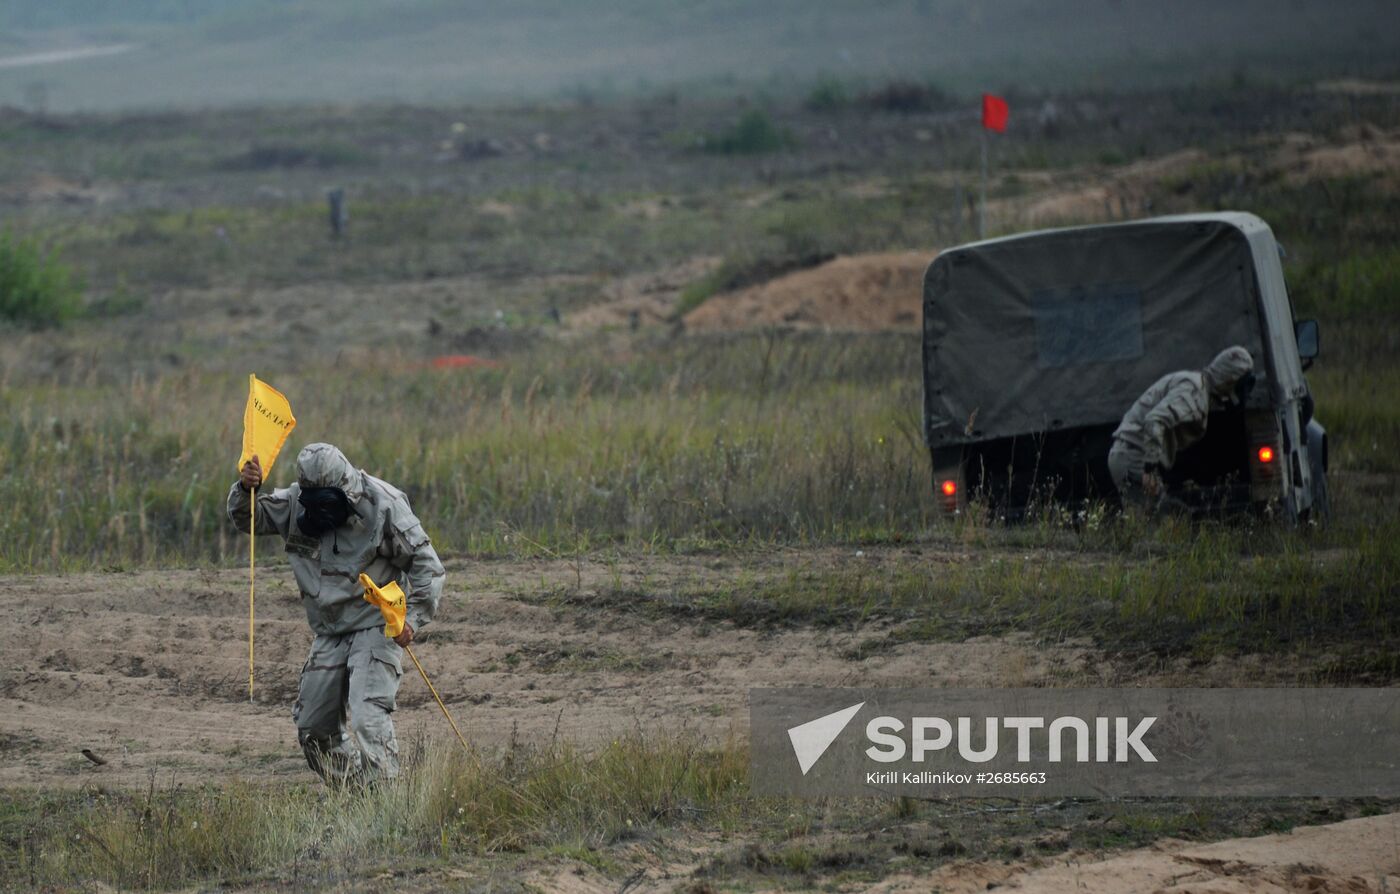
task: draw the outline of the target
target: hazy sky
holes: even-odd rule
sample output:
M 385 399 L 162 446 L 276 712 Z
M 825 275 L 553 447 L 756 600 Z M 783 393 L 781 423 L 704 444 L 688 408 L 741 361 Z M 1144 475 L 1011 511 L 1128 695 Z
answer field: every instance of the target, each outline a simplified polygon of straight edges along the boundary
M 52 108 L 121 108 L 321 100 L 454 100 L 626 92 L 678 85 L 688 89 L 786 89 L 825 74 L 848 79 L 929 78 L 955 90 L 1069 86 L 1115 87 L 1252 78 L 1289 82 L 1340 74 L 1395 73 L 1400 41 L 1394 0 L 1151 0 L 867 0 L 858 3 L 811 0 L 515 0 L 509 3 L 457 0 L 6 0 L 0 7 L 0 104 L 46 101 Z

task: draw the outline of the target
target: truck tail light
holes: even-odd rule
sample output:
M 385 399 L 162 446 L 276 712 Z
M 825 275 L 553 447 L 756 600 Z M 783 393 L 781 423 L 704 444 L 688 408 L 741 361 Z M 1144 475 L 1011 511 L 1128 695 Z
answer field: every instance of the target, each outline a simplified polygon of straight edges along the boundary
M 1283 451 L 1284 433 L 1278 417 L 1273 410 L 1260 409 L 1247 411 L 1246 428 L 1249 437 L 1246 463 L 1250 486 L 1251 500 L 1257 504 L 1279 499 L 1283 494 L 1281 488 L 1285 463 L 1287 456 Z
M 932 496 L 941 516 L 950 517 L 958 514 L 963 497 L 962 492 L 966 484 L 964 473 L 964 460 L 962 448 L 955 447 L 932 451 Z
M 934 493 L 935 501 L 944 515 L 949 516 L 958 514 L 962 488 L 961 469 L 955 468 L 940 470 L 934 477 Z

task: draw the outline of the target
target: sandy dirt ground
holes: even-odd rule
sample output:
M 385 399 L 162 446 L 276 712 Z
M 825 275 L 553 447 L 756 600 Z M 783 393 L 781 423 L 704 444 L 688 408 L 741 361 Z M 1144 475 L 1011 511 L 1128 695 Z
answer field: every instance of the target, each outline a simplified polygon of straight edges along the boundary
M 1039 867 L 977 863 L 953 863 L 928 876 L 890 878 L 870 889 L 884 894 L 934 890 L 952 894 L 970 894 L 993 889 L 1038 894 L 1069 891 L 1090 894 L 1280 894 L 1287 892 L 1315 892 L 1319 894 L 1356 894 L 1400 891 L 1400 813 L 1345 821 L 1327 826 L 1301 827 L 1286 833 L 1197 845 L 1166 838 L 1150 847 L 1105 858 L 1080 852 L 1062 855 Z
M 640 558 L 616 562 L 506 561 L 450 564 L 448 590 L 440 616 L 416 650 L 469 738 L 490 748 L 554 735 L 587 742 L 633 728 L 690 732 L 715 739 L 747 732 L 747 689 L 767 685 L 1043 685 L 1057 680 L 1097 678 L 1099 658 L 1083 644 L 1035 644 L 1029 637 L 952 643 L 908 643 L 858 661 L 841 656 L 880 631 L 868 624 L 856 630 L 796 628 L 760 631 L 590 601 L 600 589 L 641 587 L 664 594 L 706 579 L 749 580 L 842 560 L 850 550 L 813 550 L 726 557 Z M 290 718 L 297 678 L 312 637 L 286 567 L 259 568 L 256 637 L 256 698 L 247 697 L 247 570 L 171 570 L 0 578 L 0 601 L 11 619 L 0 635 L 0 787 L 145 782 L 151 773 L 185 782 L 225 777 L 284 778 L 306 775 Z M 396 716 L 400 738 L 451 735 L 409 662 Z M 85 748 L 108 762 L 97 767 L 81 755 Z
M 870 885 L 846 883 L 833 890 L 874 894 L 971 894 L 993 890 L 1031 894 L 1343 894 L 1385 894 L 1400 890 L 1400 814 L 1388 814 L 1320 826 L 1300 827 L 1285 833 L 1199 844 L 1166 838 L 1149 847 L 1113 854 L 1072 851 L 1055 857 L 1005 862 L 953 861 L 929 873 L 894 875 Z M 586 866 L 537 870 L 527 878 L 533 888 L 577 894 L 601 894 L 618 890 L 615 882 Z M 667 864 L 653 860 L 629 891 L 693 891 L 687 878 L 695 868 L 684 864 Z

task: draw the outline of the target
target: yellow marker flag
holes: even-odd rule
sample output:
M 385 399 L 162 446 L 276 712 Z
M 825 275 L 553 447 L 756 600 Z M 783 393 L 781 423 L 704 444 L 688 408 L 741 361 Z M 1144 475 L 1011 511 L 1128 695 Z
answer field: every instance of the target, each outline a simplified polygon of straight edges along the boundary
M 245 410 L 242 453 L 237 465 L 238 472 L 254 456 L 258 456 L 264 481 L 268 480 L 276 459 L 296 423 L 288 401 L 282 393 L 250 373 L 249 380 L 249 395 Z M 249 701 L 253 701 L 254 687 L 255 559 L 256 493 L 250 499 L 249 553 L 249 614 L 248 647 L 249 673 L 248 687 Z
M 366 589 L 363 599 L 378 607 L 385 620 L 385 635 L 389 638 L 395 638 L 401 634 L 405 625 L 406 607 L 405 595 L 397 581 L 391 581 L 382 587 L 375 585 L 367 574 L 361 573 L 358 580 Z
M 385 636 L 392 639 L 400 635 L 405 625 L 406 603 L 405 595 L 397 581 L 391 581 L 382 586 L 377 586 L 367 574 L 361 573 L 358 581 L 365 587 L 364 600 L 379 608 L 385 622 Z M 462 745 L 469 755 L 473 754 L 442 699 L 428 677 L 422 665 L 410 646 L 405 646 L 404 650 L 409 655 L 443 714 Z
M 237 467 L 239 471 L 254 455 L 258 456 L 265 481 L 269 477 L 277 456 L 296 424 L 287 397 L 251 373 L 249 379 L 249 396 L 245 410 L 242 452 Z

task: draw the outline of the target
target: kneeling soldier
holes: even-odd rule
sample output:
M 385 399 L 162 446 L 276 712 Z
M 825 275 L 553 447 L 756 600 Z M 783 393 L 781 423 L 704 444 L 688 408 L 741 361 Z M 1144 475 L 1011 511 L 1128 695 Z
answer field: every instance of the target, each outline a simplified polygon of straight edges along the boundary
M 1164 495 L 1160 472 L 1172 468 L 1178 452 L 1201 440 L 1205 435 L 1210 409 L 1227 402 L 1239 381 L 1252 372 L 1254 362 L 1245 347 L 1234 346 L 1221 351 L 1204 369 L 1173 372 L 1161 377 L 1130 407 L 1112 436 L 1108 466 L 1124 507 L 1152 510 Z

